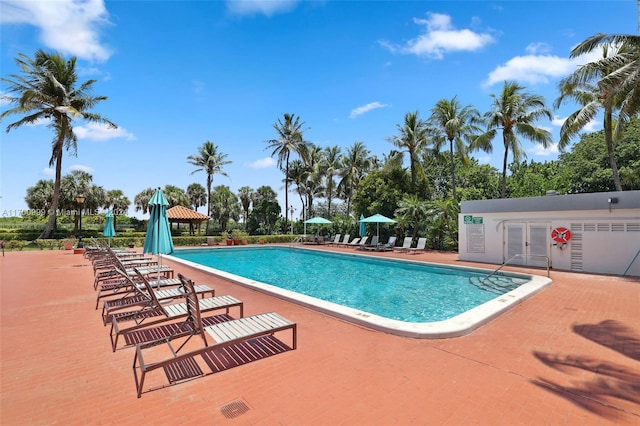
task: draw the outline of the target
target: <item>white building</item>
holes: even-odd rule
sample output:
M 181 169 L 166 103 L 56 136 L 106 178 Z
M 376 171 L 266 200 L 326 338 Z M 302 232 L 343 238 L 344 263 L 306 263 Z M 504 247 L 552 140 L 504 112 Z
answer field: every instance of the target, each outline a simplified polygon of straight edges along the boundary
M 547 267 L 547 260 L 553 269 L 619 275 L 640 276 L 640 191 L 614 192 L 558 195 L 554 193 L 541 197 L 463 201 L 459 218 L 459 260 L 503 264 Z

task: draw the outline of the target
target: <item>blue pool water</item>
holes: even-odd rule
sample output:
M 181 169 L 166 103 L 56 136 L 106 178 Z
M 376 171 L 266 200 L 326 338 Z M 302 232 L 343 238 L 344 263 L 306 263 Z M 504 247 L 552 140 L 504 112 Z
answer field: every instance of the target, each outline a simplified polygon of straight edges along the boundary
M 357 309 L 387 318 L 409 322 L 430 322 L 448 319 L 497 297 L 499 293 L 505 293 L 528 281 L 520 276 L 501 276 L 499 286 L 477 285 L 486 274 L 438 265 L 393 260 L 283 247 L 253 247 L 251 248 L 193 249 L 178 250 L 173 253 L 175 257 L 327 301 Z

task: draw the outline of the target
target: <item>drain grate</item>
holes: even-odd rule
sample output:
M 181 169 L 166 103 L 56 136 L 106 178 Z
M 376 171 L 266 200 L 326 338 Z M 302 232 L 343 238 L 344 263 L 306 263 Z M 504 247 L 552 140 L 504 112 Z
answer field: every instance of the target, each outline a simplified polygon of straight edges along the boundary
M 222 413 L 225 417 L 230 419 L 235 418 L 249 411 L 249 408 L 244 401 L 240 400 L 235 400 L 228 404 L 227 404 L 220 409 Z

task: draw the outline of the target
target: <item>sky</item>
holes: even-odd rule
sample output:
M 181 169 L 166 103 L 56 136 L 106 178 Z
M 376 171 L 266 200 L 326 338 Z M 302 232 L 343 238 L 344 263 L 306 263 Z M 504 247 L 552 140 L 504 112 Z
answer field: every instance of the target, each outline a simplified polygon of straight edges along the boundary
M 76 169 L 91 173 L 93 182 L 106 190 L 121 189 L 132 202 L 139 191 L 171 184 L 185 189 L 194 182 L 205 186 L 207 176 L 186 161 L 205 141 L 212 141 L 231 163 L 223 168 L 228 176 L 214 175 L 213 185 L 225 185 L 235 192 L 244 185 L 254 189 L 267 184 L 277 192 L 281 207 L 285 206 L 283 175 L 266 142 L 277 137 L 273 125 L 286 113 L 297 115 L 305 125 L 304 138 L 323 148 L 337 146 L 344 151 L 359 140 L 380 159 L 394 147 L 387 139 L 395 135 L 406 113 L 416 111 L 426 120 L 437 101 L 456 97 L 462 105 L 472 105 L 483 113 L 491 108 L 491 94 L 498 94 L 505 80 L 519 82 L 528 92 L 544 96 L 549 108 L 557 97 L 558 81 L 592 58 L 568 58 L 573 47 L 596 32 L 637 34 L 639 17 L 637 0 L 507 1 L 396 1 L 288 0 L 206 1 L 0 0 L 0 76 L 20 73 L 14 61 L 20 52 L 31 57 L 39 49 L 76 57 L 80 82 L 95 78 L 92 95 L 109 97 L 92 109 L 118 125 L 117 130 L 81 121 L 73 122 L 79 145 L 76 158 L 66 151 L 62 162 L 63 176 Z M 25 191 L 41 179 L 54 179 L 54 170 L 48 167 L 53 135 L 44 123 L 5 132 L 7 126 L 22 117 L 14 114 L 0 121 L 0 215 L 9 216 L 26 209 Z M 538 122 L 558 140 L 561 123 L 577 106 L 569 102 L 553 112 L 555 119 Z M 551 161 L 559 155 L 555 143 L 549 150 L 523 140 L 528 160 Z M 503 150 L 497 139 L 492 154 L 474 153 L 474 157 L 501 170 Z M 295 219 L 301 215 L 299 197 L 290 193 Z M 602 119 L 593 121 L 585 130 L 600 130 Z M 128 215 L 145 218 L 131 206 Z M 7 95 L 6 86 L 0 84 L 0 95 Z M 10 107 L 0 100 L 0 112 Z

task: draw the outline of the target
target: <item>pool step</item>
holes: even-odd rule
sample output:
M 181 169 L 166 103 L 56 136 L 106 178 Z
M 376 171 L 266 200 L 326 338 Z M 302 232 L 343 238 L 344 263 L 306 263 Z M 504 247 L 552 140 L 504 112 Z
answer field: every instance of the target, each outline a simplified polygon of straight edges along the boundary
M 521 280 L 515 280 L 514 278 L 497 275 L 491 275 L 493 276 L 479 277 L 473 277 L 469 278 L 469 282 L 473 285 L 483 290 L 491 292 L 499 295 L 504 294 L 516 288 L 522 284 Z

